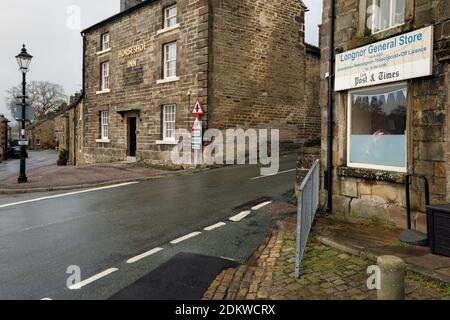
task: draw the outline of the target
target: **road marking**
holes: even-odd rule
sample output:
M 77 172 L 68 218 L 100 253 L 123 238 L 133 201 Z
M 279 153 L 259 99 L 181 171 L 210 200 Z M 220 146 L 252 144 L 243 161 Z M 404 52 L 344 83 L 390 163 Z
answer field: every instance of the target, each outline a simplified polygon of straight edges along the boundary
M 128 260 L 127 261 L 128 264 L 131 264 L 141 260 L 145 258 L 155 254 L 163 250 L 163 248 L 156 248 L 154 249 L 153 249 L 140 255 L 139 255 Z
M 271 204 L 272 202 L 273 201 L 268 201 L 263 203 L 262 203 L 253 207 L 252 208 L 253 211 L 256 211 L 261 209 L 266 206 Z
M 238 222 L 242 220 L 247 217 L 247 216 L 251 214 L 251 211 L 244 211 L 240 213 L 239 214 L 234 216 L 229 219 L 229 220 L 234 222 Z
M 109 269 L 104 271 L 87 279 L 82 281 L 77 284 L 73 285 L 68 288 L 71 290 L 77 290 L 82 288 L 94 282 L 111 274 L 119 270 L 120 269 L 115 268 L 111 268 Z
M 177 239 L 170 242 L 170 244 L 177 244 L 189 239 L 193 238 L 201 234 L 201 232 L 194 232 L 192 233 Z
M 260 176 L 252 178 L 251 179 L 251 180 L 255 180 L 265 178 L 276 176 L 282 174 L 293 172 L 297 170 L 298 169 L 289 169 L 291 170 L 281 171 L 275 174 Z
M 131 185 L 140 183 L 138 182 L 128 182 L 130 183 L 125 183 L 108 186 L 90 189 L 78 191 L 67 193 L 49 196 L 38 198 L 28 200 L 12 203 L 0 205 L 0 209 L 29 203 L 42 201 L 47 200 L 60 198 L 69 196 L 74 195 L 81 194 L 98 191 L 105 190 L 122 187 Z
M 43 301 L 50 301 L 54 299 L 49 298 L 44 298 L 40 300 Z
M 218 223 L 214 225 L 208 227 L 203 230 L 207 231 L 211 231 L 217 229 L 226 225 L 227 224 L 223 222 L 219 222 L 221 223 Z

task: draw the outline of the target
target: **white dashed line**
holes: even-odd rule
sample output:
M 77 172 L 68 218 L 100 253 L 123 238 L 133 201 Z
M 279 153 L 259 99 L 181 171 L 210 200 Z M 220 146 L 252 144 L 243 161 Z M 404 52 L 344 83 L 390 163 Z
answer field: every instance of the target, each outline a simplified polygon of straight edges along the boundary
M 87 279 L 82 281 L 77 284 L 73 285 L 68 288 L 71 290 L 78 290 L 94 282 L 111 274 L 119 270 L 120 269 L 115 268 L 111 268 L 109 269 L 104 271 Z
M 247 217 L 247 216 L 251 214 L 251 211 L 244 211 L 242 212 L 237 215 L 230 218 L 229 220 L 234 222 L 238 222 L 242 220 Z
M 131 264 L 141 260 L 145 258 L 155 254 L 163 250 L 163 248 L 156 248 L 147 252 L 132 258 L 128 260 L 127 261 L 128 264 Z
M 193 238 L 201 234 L 201 232 L 194 232 L 192 233 L 177 239 L 170 242 L 170 244 L 177 244 L 189 239 Z
M 48 298 L 45 298 L 41 299 L 41 301 L 51 301 L 54 299 Z
M 214 225 L 208 227 L 203 230 L 207 231 L 211 231 L 217 229 L 226 225 L 227 224 L 223 222 L 219 222 L 221 223 L 218 223 Z
M 139 183 L 140 182 L 131 182 L 129 183 L 125 183 L 108 186 L 91 189 L 78 191 L 67 193 L 49 196 L 38 198 L 28 200 L 12 203 L 0 205 L 0 209 L 14 206 L 24 204 L 42 201 L 47 200 L 60 198 L 68 196 L 87 193 L 97 191 L 105 190 L 122 187 Z
M 289 169 L 291 170 L 281 171 L 275 174 L 268 175 L 255 177 L 253 178 L 250 179 L 253 180 L 254 180 L 266 178 L 276 176 L 282 174 L 293 172 L 297 170 L 298 169 Z
M 262 203 L 253 207 L 252 206 L 252 210 L 256 211 L 261 209 L 266 206 L 272 203 L 272 201 L 269 201 Z

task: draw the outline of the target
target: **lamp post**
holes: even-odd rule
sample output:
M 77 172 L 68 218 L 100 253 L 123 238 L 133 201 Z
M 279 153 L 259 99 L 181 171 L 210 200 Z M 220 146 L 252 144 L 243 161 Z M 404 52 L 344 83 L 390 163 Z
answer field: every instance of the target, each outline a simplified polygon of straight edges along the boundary
M 21 52 L 15 57 L 19 65 L 20 70 L 22 73 L 22 98 L 21 96 L 22 101 L 21 106 L 22 106 L 21 127 L 21 140 L 25 141 L 26 138 L 25 133 L 26 111 L 26 74 L 28 71 L 29 66 L 33 57 L 27 51 L 24 44 Z M 18 180 L 19 183 L 26 183 L 28 180 L 26 174 L 26 147 L 22 141 L 21 149 L 20 170 L 20 174 Z

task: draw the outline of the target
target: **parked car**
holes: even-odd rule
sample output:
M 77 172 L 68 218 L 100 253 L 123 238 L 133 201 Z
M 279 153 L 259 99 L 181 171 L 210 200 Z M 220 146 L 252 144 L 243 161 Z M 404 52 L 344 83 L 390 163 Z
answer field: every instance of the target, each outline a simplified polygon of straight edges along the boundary
M 7 158 L 14 159 L 20 159 L 21 155 L 21 147 L 19 146 L 8 146 L 7 151 Z M 28 157 L 28 153 L 26 150 L 26 154 L 25 155 L 27 159 Z

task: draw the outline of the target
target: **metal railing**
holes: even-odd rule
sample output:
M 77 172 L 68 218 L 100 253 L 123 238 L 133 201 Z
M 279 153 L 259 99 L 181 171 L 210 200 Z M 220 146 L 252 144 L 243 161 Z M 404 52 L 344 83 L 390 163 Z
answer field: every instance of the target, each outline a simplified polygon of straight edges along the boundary
M 311 229 L 318 209 L 319 202 L 320 180 L 320 162 L 318 159 L 312 167 L 306 176 L 300 188 L 298 199 L 297 227 L 296 240 L 295 276 L 299 279 L 301 271 L 301 263 L 306 247 Z

